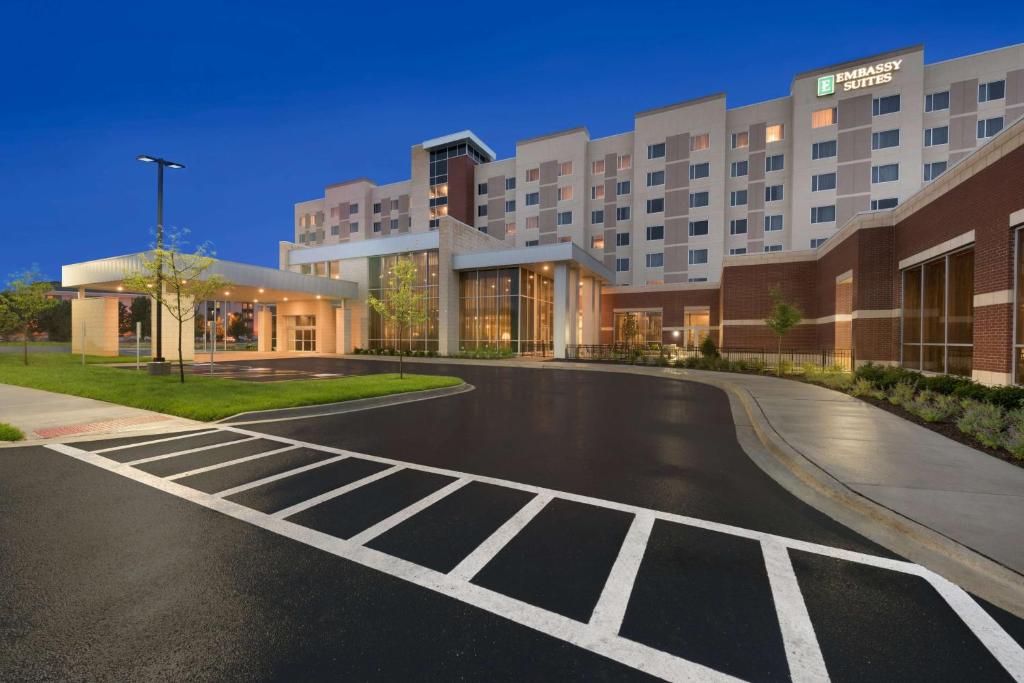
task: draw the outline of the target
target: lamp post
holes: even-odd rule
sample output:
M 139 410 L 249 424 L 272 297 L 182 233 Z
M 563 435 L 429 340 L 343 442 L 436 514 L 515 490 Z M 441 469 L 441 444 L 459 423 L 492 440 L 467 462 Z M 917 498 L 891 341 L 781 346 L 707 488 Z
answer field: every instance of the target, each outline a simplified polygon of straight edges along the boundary
M 149 155 L 138 155 L 136 160 L 144 162 L 157 164 L 157 230 L 156 234 L 157 264 L 156 320 L 155 338 L 156 342 L 155 354 L 151 361 L 155 363 L 163 364 L 165 360 L 162 353 L 162 259 L 163 237 L 163 186 L 164 168 L 183 169 L 185 165 Z

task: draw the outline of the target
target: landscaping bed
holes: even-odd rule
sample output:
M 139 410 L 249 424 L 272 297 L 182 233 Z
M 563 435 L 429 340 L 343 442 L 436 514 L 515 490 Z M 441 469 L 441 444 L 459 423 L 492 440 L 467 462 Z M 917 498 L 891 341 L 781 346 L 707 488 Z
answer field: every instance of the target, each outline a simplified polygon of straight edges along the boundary
M 19 441 L 24 438 L 23 432 L 18 428 L 8 424 L 0 422 L 0 442 L 8 442 Z
M 322 404 L 454 386 L 463 383 L 460 378 L 434 375 L 406 375 L 403 380 L 393 373 L 267 383 L 256 383 L 190 374 L 183 385 L 175 374 L 168 376 L 151 376 L 145 372 L 117 370 L 105 366 L 125 359 L 87 357 L 87 365 L 81 365 L 81 356 L 66 354 L 40 354 L 31 356 L 27 367 L 18 355 L 0 354 L 0 383 L 4 383 L 90 398 L 204 421 L 216 420 L 243 412 Z

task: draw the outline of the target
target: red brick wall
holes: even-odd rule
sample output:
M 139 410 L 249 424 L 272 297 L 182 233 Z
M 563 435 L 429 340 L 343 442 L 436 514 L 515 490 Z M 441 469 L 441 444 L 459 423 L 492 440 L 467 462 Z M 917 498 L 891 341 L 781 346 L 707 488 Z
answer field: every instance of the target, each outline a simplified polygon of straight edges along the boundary
M 475 224 L 475 179 L 474 164 L 468 156 L 461 156 L 448 159 L 448 215 L 470 226 Z

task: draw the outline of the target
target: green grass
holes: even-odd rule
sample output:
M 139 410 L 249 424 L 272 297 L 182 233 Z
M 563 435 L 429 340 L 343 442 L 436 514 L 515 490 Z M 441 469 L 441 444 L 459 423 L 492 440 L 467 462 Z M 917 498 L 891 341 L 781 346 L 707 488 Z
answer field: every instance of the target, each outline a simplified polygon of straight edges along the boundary
M 32 347 L 47 346 L 70 346 L 70 341 L 65 342 L 51 341 L 30 341 L 28 345 L 30 350 Z M 0 341 L 0 346 L 9 346 L 24 347 L 24 341 Z
M 124 358 L 87 357 L 87 365 L 83 366 L 78 355 L 48 353 L 31 356 L 28 367 L 21 364 L 21 356 L 0 354 L 0 382 L 79 396 L 206 421 L 219 419 L 242 412 L 321 404 L 458 385 L 463 381 L 457 377 L 406 374 L 403 380 L 395 374 L 362 375 L 330 379 L 259 383 L 187 374 L 185 385 L 180 384 L 177 375 L 154 377 L 142 372 L 104 367 L 106 363 L 125 362 Z
M 24 439 L 24 434 L 18 428 L 6 423 L 0 423 L 0 441 L 18 441 Z

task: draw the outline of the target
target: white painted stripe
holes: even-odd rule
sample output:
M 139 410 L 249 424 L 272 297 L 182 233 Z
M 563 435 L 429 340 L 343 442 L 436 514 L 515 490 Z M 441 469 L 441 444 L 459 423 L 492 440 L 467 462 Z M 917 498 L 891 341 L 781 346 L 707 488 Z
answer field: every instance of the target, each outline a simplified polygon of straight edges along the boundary
M 786 547 L 776 542 L 763 542 L 761 546 L 789 666 L 790 676 L 793 681 L 828 681 L 829 677 L 817 639 Z
M 91 452 L 102 454 L 142 446 L 166 442 L 184 438 L 197 437 L 216 432 L 215 427 L 201 432 L 191 432 L 147 441 L 143 441 L 101 449 Z
M 461 479 L 450 483 L 444 487 L 359 533 L 348 540 L 356 545 L 363 545 L 437 502 L 457 490 L 470 483 L 470 479 Z
M 224 446 L 239 444 L 256 440 L 262 436 L 251 436 L 251 437 L 229 442 L 214 444 L 210 444 L 203 446 L 161 455 L 153 456 L 122 463 L 129 466 L 136 466 L 142 464 L 177 457 L 183 455 L 214 449 Z
M 273 455 L 292 450 L 297 450 L 298 446 L 289 445 L 284 447 L 220 463 L 194 469 L 167 477 L 170 480 L 178 480 L 190 476 L 231 466 L 267 457 Z
M 397 465 L 330 491 L 329 491 L 276 512 L 272 516 L 278 519 L 282 519 L 298 513 L 332 499 L 350 492 L 363 486 L 388 476 L 404 468 Z
M 218 497 L 228 497 L 237 493 L 254 488 L 307 471 L 343 460 L 347 459 L 351 456 L 345 455 L 340 455 L 283 472 L 246 483 L 232 488 L 214 493 Z
M 992 617 L 983 609 L 962 589 L 940 575 L 930 573 L 924 576 L 990 652 L 1018 683 L 1024 683 L 1024 649 L 1011 638 Z
M 454 579 L 460 579 L 468 582 L 551 501 L 552 496 L 542 492 L 532 499 L 453 569 L 448 573 Z
M 627 533 L 590 620 L 590 625 L 600 630 L 617 635 L 621 627 L 639 568 L 656 518 L 651 515 L 636 515 Z
M 54 444 L 47 447 L 75 458 L 280 535 L 393 576 L 473 606 L 665 680 L 683 682 L 714 681 L 738 681 L 738 679 L 704 666 L 620 637 L 613 637 L 590 626 L 467 582 L 344 540 L 245 507 L 212 495 L 203 493 L 63 444 Z

